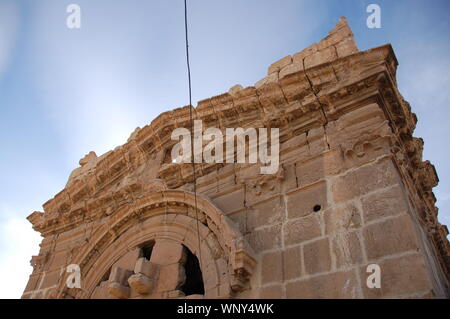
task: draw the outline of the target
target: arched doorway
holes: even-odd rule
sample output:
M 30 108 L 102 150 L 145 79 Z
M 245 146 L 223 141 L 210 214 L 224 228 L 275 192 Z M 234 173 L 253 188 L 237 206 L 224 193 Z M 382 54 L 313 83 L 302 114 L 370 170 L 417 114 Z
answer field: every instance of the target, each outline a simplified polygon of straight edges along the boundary
M 199 259 L 182 243 L 167 238 L 143 243 L 126 253 L 109 268 L 99 284 L 95 288 L 90 297 L 95 298 L 174 298 L 178 297 L 199 298 L 205 296 L 205 287 Z
M 59 297 L 67 295 L 77 298 L 170 298 L 189 297 L 222 298 L 232 297 L 235 292 L 248 288 L 248 282 L 256 262 L 253 252 L 234 223 L 206 198 L 197 196 L 198 212 L 194 210 L 194 194 L 179 190 L 166 190 L 152 193 L 123 208 L 112 215 L 109 223 L 103 226 L 94 234 L 92 244 L 86 247 L 74 259 L 79 263 L 83 277 L 82 290 L 69 289 L 61 285 Z

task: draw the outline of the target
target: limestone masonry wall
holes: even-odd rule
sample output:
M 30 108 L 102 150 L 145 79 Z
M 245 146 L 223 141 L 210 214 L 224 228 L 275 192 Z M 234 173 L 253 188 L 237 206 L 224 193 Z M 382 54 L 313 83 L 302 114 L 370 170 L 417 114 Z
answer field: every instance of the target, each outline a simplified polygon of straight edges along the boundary
M 44 212 L 35 212 L 27 218 L 43 236 L 39 254 L 31 259 L 34 268 L 22 298 L 445 298 L 449 297 L 450 251 L 447 228 L 439 223 L 432 188 L 439 183 L 434 167 L 422 158 L 423 140 L 412 136 L 417 119 L 397 89 L 395 74 L 397 62 L 391 46 L 387 45 L 361 52 L 357 48 L 346 19 L 342 18 L 326 38 L 298 53 L 281 59 L 270 66 L 266 77 L 251 87 L 235 86 L 227 93 L 200 101 L 194 111 L 195 118 L 203 121 L 204 128 L 263 127 L 280 128 L 280 169 L 276 175 L 260 175 L 259 164 L 196 164 L 198 213 L 195 208 L 192 165 L 171 163 L 170 151 L 175 142 L 171 140 L 171 132 L 178 127 L 189 127 L 189 106 L 161 114 L 149 125 L 136 130 L 125 144 L 99 157 L 93 151 L 80 161 L 81 166 L 73 171 L 64 190 L 44 204 Z M 368 289 L 366 282 L 368 264 L 379 264 L 381 271 L 381 288 Z M 71 264 L 79 265 L 81 270 L 81 288 L 68 288 L 66 267 Z M 198 260 L 201 280 L 195 273 L 193 260 Z M 197 285 L 202 280 L 203 290 Z

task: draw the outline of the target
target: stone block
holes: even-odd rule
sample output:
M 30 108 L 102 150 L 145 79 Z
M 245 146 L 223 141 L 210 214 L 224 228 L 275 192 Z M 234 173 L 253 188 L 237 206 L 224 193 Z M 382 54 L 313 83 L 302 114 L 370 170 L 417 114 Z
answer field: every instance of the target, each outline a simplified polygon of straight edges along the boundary
M 345 232 L 350 231 L 354 229 L 360 228 L 362 223 L 361 219 L 361 215 L 357 207 L 352 203 L 346 204 L 336 207 L 332 207 L 328 209 L 323 212 L 325 225 L 325 230 L 326 234 L 330 234 L 340 232 Z
M 100 285 L 95 288 L 94 291 L 91 296 L 91 299 L 107 299 L 113 297 L 109 294 L 108 290 L 108 286 L 109 282 L 107 281 L 103 281 L 105 282 L 101 282 Z
M 217 197 L 215 197 L 213 201 L 215 205 L 222 210 L 225 214 L 239 210 L 244 208 L 245 197 L 245 193 L 243 187 L 242 189 L 221 195 Z
M 54 270 L 59 269 L 66 266 L 67 258 L 69 251 L 67 250 L 63 250 L 61 251 L 53 252 L 52 257 L 50 260 L 50 264 L 47 269 L 50 270 Z
M 326 176 L 324 166 L 325 165 L 323 156 L 319 156 L 318 158 L 304 162 L 296 162 L 296 174 L 298 182 L 298 187 L 304 187 L 324 179 Z
M 322 272 L 326 272 L 331 270 L 331 260 L 329 238 L 323 238 L 315 241 L 304 245 L 303 250 L 303 254 L 305 269 L 306 274 L 313 274 Z
M 283 192 L 287 192 L 297 187 L 296 169 L 294 164 L 283 164 L 283 167 L 285 174 L 284 180 L 281 181 L 282 185 L 282 190 Z
M 379 263 L 380 269 L 380 278 L 381 288 L 368 288 L 367 283 L 367 278 L 372 274 L 367 272 L 367 265 L 361 267 L 360 272 L 361 281 L 363 292 L 365 298 L 399 298 L 407 295 L 424 293 L 430 291 L 432 287 L 430 280 L 428 276 L 426 267 L 422 256 L 418 254 L 414 254 L 391 259 L 387 259 Z
M 296 53 L 292 56 L 293 60 L 293 63 L 298 63 L 302 65 L 304 64 L 304 61 L 305 57 L 309 56 L 317 52 L 318 50 L 317 45 L 315 44 L 313 44 L 300 52 Z
M 111 268 L 117 268 L 115 267 L 131 270 L 133 270 L 136 262 L 140 257 L 141 251 L 140 253 L 140 249 L 134 249 L 130 251 L 129 251 L 116 262 L 114 264 Z
M 274 178 L 265 178 L 263 177 L 259 180 L 246 183 L 245 197 L 245 201 L 247 206 L 252 206 L 260 202 L 265 201 L 274 197 L 281 193 L 281 184 L 278 179 Z
M 333 197 L 335 202 L 343 202 L 366 194 L 375 190 L 382 189 L 400 182 L 398 171 L 390 159 L 384 159 L 380 161 L 370 164 L 349 172 L 346 175 L 333 179 L 332 189 Z
M 408 251 L 416 251 L 419 249 L 418 245 L 417 236 L 413 225 L 411 219 L 408 215 L 404 215 L 395 218 L 386 220 L 378 223 L 372 224 L 364 228 L 363 232 L 366 251 L 369 260 L 373 260 L 382 257 Z
M 239 229 L 241 233 L 245 233 L 247 225 L 246 226 L 247 213 L 247 209 L 236 212 L 232 213 L 233 214 L 228 214 L 227 217 L 231 219 Z
M 186 251 L 183 245 L 175 242 L 163 241 L 157 241 L 153 248 L 151 257 L 150 261 L 155 264 L 160 265 L 167 265 L 180 263 L 184 263 L 186 260 Z
M 338 57 L 341 58 L 355 53 L 359 51 L 358 50 L 353 38 L 348 37 L 337 44 L 336 45 L 336 49 Z
M 301 187 L 314 183 L 323 179 L 328 176 L 337 174 L 342 171 L 343 165 L 343 159 L 341 155 L 338 151 L 330 151 L 312 159 L 305 162 L 297 162 L 296 167 L 296 172 L 298 179 L 299 187 Z
M 317 237 L 321 236 L 321 230 L 320 223 L 319 219 L 317 215 L 309 215 L 309 216 L 291 220 L 287 221 L 284 227 L 284 241 L 286 245 L 290 245 L 302 243 L 302 242 L 313 239 Z
M 247 226 L 248 230 L 252 230 L 257 227 L 271 225 L 276 224 L 280 224 L 282 219 L 284 215 L 284 204 L 280 196 L 278 196 L 271 199 L 252 205 L 251 209 L 247 209 Z
M 259 293 L 259 298 L 264 299 L 279 299 L 283 298 L 283 293 L 282 286 L 280 285 L 270 285 L 272 286 L 268 286 L 260 288 Z
M 116 282 L 109 282 L 108 285 L 108 293 L 112 296 L 119 299 L 128 299 L 130 296 L 130 291 L 131 293 L 130 287 L 127 287 L 120 284 Z
M 339 233 L 332 237 L 331 242 L 331 253 L 335 256 L 337 268 L 345 267 L 361 263 L 363 259 L 362 250 L 361 244 L 358 236 L 356 232 L 349 233 Z
M 128 279 L 133 273 L 133 271 L 115 266 L 115 267 L 112 268 L 108 281 L 112 283 L 117 283 L 124 286 L 128 286 Z
M 61 272 L 58 268 L 58 270 L 50 271 L 43 273 L 43 277 L 41 282 L 39 284 L 39 289 L 43 289 L 46 288 L 51 287 L 58 284 L 61 279 L 64 278 L 61 276 Z
M 267 250 L 281 247 L 281 225 L 275 225 L 273 226 L 267 227 L 259 229 L 253 231 L 249 234 L 245 236 L 248 242 L 253 249 L 257 252 L 259 252 Z
M 268 72 L 269 75 L 273 73 L 279 72 L 282 68 L 292 63 L 292 58 L 291 56 L 287 56 L 279 60 L 274 63 L 269 67 Z
M 308 56 L 304 59 L 305 70 L 324 63 L 330 62 L 336 59 L 337 57 L 336 51 L 334 47 L 327 47 Z
M 376 103 L 372 103 L 363 106 L 348 113 L 344 114 L 335 122 L 337 131 L 345 132 L 343 135 L 344 138 L 349 135 L 348 130 L 355 131 L 354 127 L 358 127 L 364 124 L 367 128 L 367 122 L 376 119 L 378 119 L 374 122 L 379 124 L 383 122 L 386 118 L 381 107 Z
M 166 291 L 170 291 L 179 289 L 184 283 L 186 278 L 185 270 L 183 266 L 179 264 L 169 264 L 160 267 L 159 276 L 157 290 L 159 292 Z
M 297 63 L 291 63 L 291 64 L 284 66 L 279 72 L 279 78 L 281 79 L 287 75 L 303 71 L 303 64 Z
M 129 277 L 128 279 L 128 283 L 131 288 L 135 291 L 140 294 L 149 294 L 153 289 L 155 285 L 154 280 L 146 276 L 139 273 L 140 274 L 135 274 Z
M 286 286 L 286 290 L 287 298 L 308 299 L 338 299 L 359 298 L 357 278 L 354 271 L 346 271 L 344 272 L 339 272 L 317 276 L 310 278 L 288 283 Z
M 282 260 L 282 254 L 280 250 L 276 252 L 272 252 L 263 254 L 262 258 L 261 269 L 261 279 L 263 284 L 277 282 L 282 282 L 283 269 Z
M 302 250 L 301 246 L 298 246 L 290 248 L 284 250 L 283 253 L 284 278 L 284 280 L 289 280 L 300 277 L 302 272 L 302 265 L 301 261 L 302 257 Z
M 148 277 L 153 278 L 157 275 L 157 269 L 158 271 L 156 264 L 153 263 L 147 260 L 147 259 L 143 257 L 138 259 L 136 263 L 134 268 L 134 272 L 137 274 L 142 274 Z
M 377 193 L 366 196 L 361 199 L 362 202 L 363 214 L 365 222 L 368 222 L 383 218 L 402 214 L 406 214 L 408 210 L 408 205 L 405 198 L 405 195 L 400 185 L 396 185 L 394 186 L 383 190 Z
M 259 81 L 255 83 L 254 87 L 257 89 L 259 89 L 265 85 L 268 84 L 277 82 L 279 78 L 278 77 L 278 73 L 276 72 L 274 72 L 265 77 Z
M 321 206 L 319 210 L 325 209 L 327 205 L 327 191 L 326 182 L 321 182 L 323 183 L 318 183 L 305 188 L 300 189 L 290 192 L 287 196 L 287 200 L 288 218 L 293 218 L 302 217 L 310 215 L 317 213 L 314 208 L 317 206 Z M 300 180 L 303 177 L 299 176 Z
M 233 96 L 237 95 L 237 93 L 243 90 L 243 87 L 239 84 L 237 84 L 233 86 L 229 89 L 228 93 Z

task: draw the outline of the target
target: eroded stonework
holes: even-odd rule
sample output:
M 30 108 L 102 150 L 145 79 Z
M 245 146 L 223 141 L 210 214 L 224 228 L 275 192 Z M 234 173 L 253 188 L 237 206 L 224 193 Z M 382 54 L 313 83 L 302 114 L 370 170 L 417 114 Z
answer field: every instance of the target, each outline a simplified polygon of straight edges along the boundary
M 44 205 L 44 212 L 35 212 L 27 218 L 44 238 L 38 255 L 32 258 L 33 271 L 22 298 L 398 298 L 432 298 L 449 296 L 450 252 L 447 228 L 439 223 L 432 188 L 439 183 L 434 167 L 422 158 L 423 140 L 412 136 L 417 119 L 397 89 L 396 78 L 397 61 L 391 46 L 387 45 L 361 52 L 357 48 L 346 20 L 342 17 L 335 29 L 323 40 L 296 54 L 284 58 L 271 65 L 267 76 L 252 87 L 235 86 L 227 93 L 200 101 L 194 111 L 194 117 L 203 121 L 204 128 L 263 127 L 280 129 L 280 169 L 276 175 L 260 175 L 259 164 L 196 164 L 197 198 L 193 194 L 193 165 L 171 163 L 170 151 L 172 147 L 171 132 L 178 127 L 190 127 L 188 106 L 163 113 L 149 125 L 135 131 L 125 144 L 99 157 L 93 151 L 80 161 L 80 167 L 73 171 L 65 188 Z M 366 284 L 368 264 L 378 264 L 381 269 L 381 288 L 369 289 Z M 81 288 L 68 288 L 66 267 L 71 264 L 79 265 L 81 270 Z

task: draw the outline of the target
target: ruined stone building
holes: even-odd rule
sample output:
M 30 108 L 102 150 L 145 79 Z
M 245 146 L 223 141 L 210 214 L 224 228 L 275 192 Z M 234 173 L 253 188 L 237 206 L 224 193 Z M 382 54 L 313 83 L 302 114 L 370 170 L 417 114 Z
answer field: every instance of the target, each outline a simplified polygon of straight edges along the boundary
M 146 126 L 135 131 L 125 144 L 99 157 L 93 151 L 80 161 L 80 166 L 73 171 L 64 189 L 43 205 L 45 212 L 34 212 L 27 218 L 43 237 L 38 256 L 32 256 L 33 270 L 22 298 L 404 298 L 445 298 L 449 296 L 450 253 L 447 228 L 439 223 L 432 189 L 439 182 L 434 167 L 422 158 L 423 140 L 412 136 L 417 118 L 397 89 L 396 76 L 397 60 L 390 44 L 364 51 L 358 51 L 346 19 L 342 18 L 326 38 L 300 52 L 277 61 L 269 67 L 267 76 L 252 87 L 233 86 L 229 92 L 200 101 L 194 110 L 194 118 L 202 120 L 205 127 L 230 128 L 280 128 L 280 165 L 277 174 L 260 175 L 259 164 L 196 163 L 196 197 L 193 192 L 193 165 L 173 163 L 169 154 L 176 141 L 171 140 L 171 132 L 176 128 L 190 126 L 188 106 L 163 113 Z M 375 263 L 380 267 L 381 288 L 369 288 L 367 266 Z M 69 287 L 67 265 L 79 265 L 81 273 L 81 288 Z

